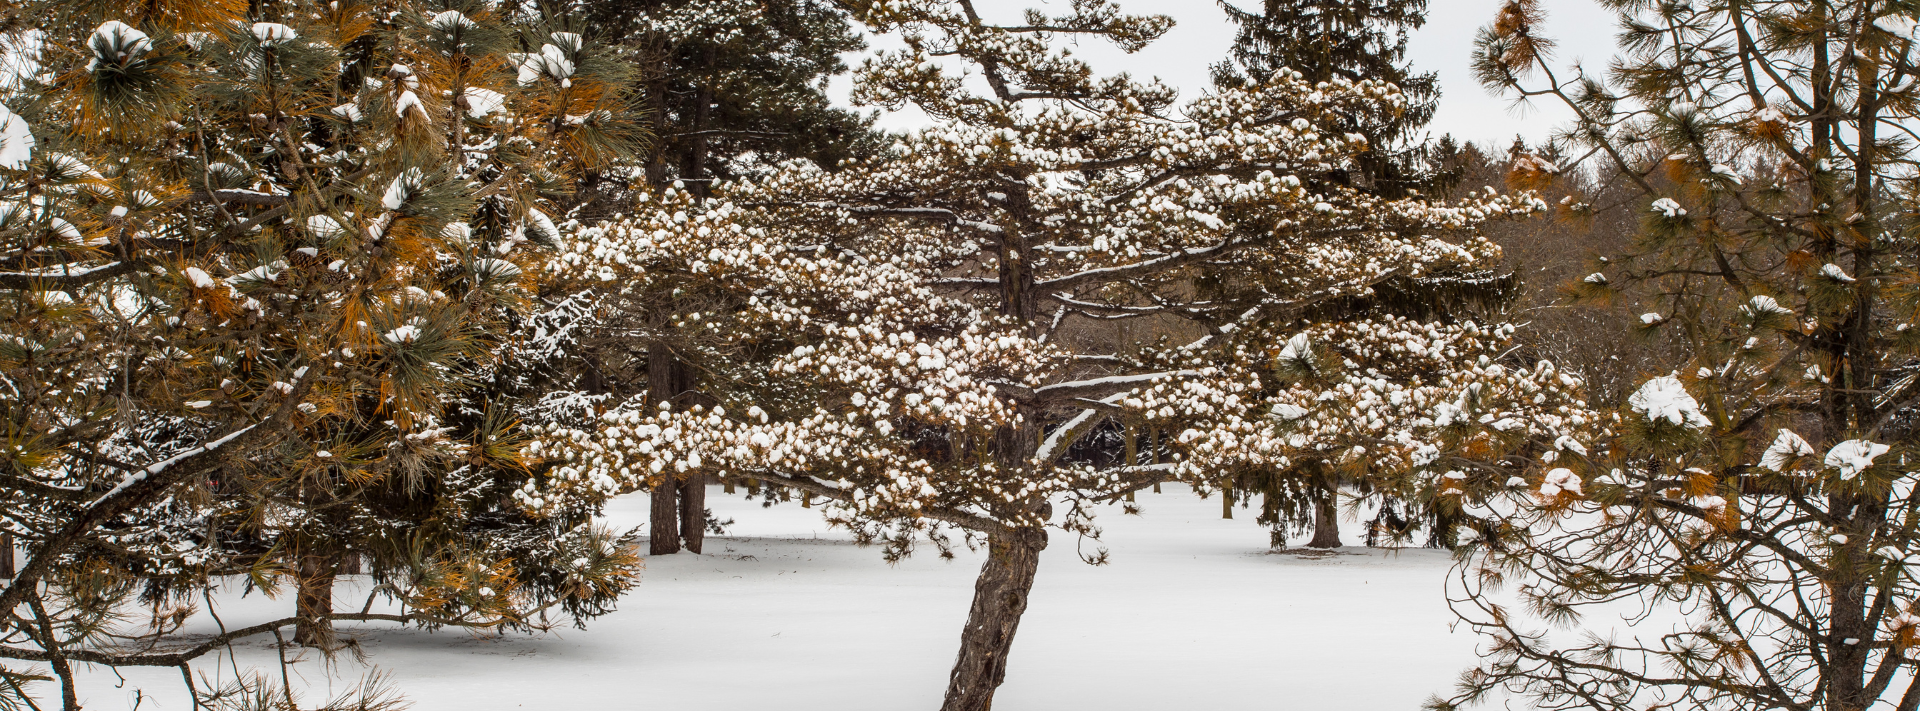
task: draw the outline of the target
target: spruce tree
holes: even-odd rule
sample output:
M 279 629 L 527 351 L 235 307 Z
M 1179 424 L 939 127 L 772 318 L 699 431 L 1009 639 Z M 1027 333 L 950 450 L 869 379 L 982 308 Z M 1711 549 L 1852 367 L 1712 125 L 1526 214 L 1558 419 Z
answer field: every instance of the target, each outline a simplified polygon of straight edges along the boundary
M 1433 176 L 1418 134 L 1432 118 L 1440 97 L 1436 73 L 1417 73 L 1405 60 L 1408 33 L 1426 24 L 1427 0 L 1264 0 L 1259 13 L 1244 10 L 1225 0 L 1217 0 L 1237 29 L 1229 60 L 1213 67 L 1216 84 L 1227 85 L 1264 80 L 1278 70 L 1300 72 L 1310 84 L 1336 79 L 1385 81 L 1400 87 L 1406 102 L 1400 111 L 1368 116 L 1356 115 L 1336 119 L 1337 128 L 1366 136 L 1372 149 L 1335 170 L 1339 180 L 1350 186 L 1394 198 L 1430 188 Z
M 1321 178 L 1388 199 L 1446 191 L 1450 179 L 1435 148 L 1420 135 L 1438 107 L 1439 90 L 1435 73 L 1418 73 L 1405 60 L 1408 33 L 1425 25 L 1426 1 L 1356 0 L 1265 0 L 1259 12 L 1243 10 L 1223 0 L 1219 3 L 1239 29 L 1228 60 L 1215 66 L 1215 83 L 1226 87 L 1261 80 L 1281 71 L 1299 72 L 1309 83 L 1370 79 L 1399 85 L 1405 102 L 1398 110 L 1372 113 L 1358 112 L 1332 118 L 1333 127 L 1365 137 L 1368 147 Z M 1370 488 L 1366 478 L 1344 479 L 1332 473 L 1338 468 L 1302 461 L 1304 477 L 1257 471 L 1233 483 L 1225 503 L 1230 517 L 1233 499 L 1249 503 L 1255 494 L 1261 498 L 1259 520 L 1273 528 L 1273 545 L 1284 546 L 1287 528 L 1305 525 L 1312 531 L 1307 547 L 1328 548 L 1343 545 L 1339 534 L 1340 496 L 1344 489 L 1379 500 L 1379 510 L 1365 538 L 1372 545 L 1385 533 L 1396 540 L 1409 534 L 1416 523 L 1427 523 L 1430 543 L 1444 546 L 1450 538 L 1449 503 L 1402 499 Z M 1368 294 L 1322 303 L 1305 322 L 1346 319 L 1358 321 L 1380 316 L 1451 321 L 1492 313 L 1518 293 L 1516 278 L 1486 264 L 1468 270 L 1398 278 L 1381 284 Z

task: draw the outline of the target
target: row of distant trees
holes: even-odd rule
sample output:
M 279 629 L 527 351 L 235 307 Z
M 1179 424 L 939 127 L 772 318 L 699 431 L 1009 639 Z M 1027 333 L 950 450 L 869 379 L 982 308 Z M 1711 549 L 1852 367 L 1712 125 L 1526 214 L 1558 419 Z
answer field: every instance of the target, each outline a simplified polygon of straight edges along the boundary
M 0 521 L 25 556 L 0 592 L 0 706 L 56 694 L 76 709 L 75 664 L 178 666 L 198 704 L 296 706 L 295 691 L 256 678 L 212 688 L 193 672 L 197 659 L 256 634 L 336 652 L 338 620 L 531 631 L 603 615 L 637 583 L 638 537 L 593 523 L 611 496 L 652 492 L 651 555 L 702 548 L 708 481 L 774 499 L 801 497 L 893 558 L 962 541 L 987 550 L 944 704 L 954 711 L 986 709 L 1003 678 L 1040 557 L 1054 534 L 1098 538 L 1095 508 L 1169 481 L 1260 508 L 1278 543 L 1296 526 L 1335 546 L 1340 505 L 1365 499 L 1380 512 L 1368 537 L 1457 548 L 1456 609 L 1489 640 L 1485 662 L 1441 708 L 1505 692 L 1551 708 L 1916 706 L 1907 652 L 1915 640 L 1907 470 L 1914 308 L 1907 230 L 1914 9 L 1878 2 L 1623 2 L 1623 55 L 1607 77 L 1557 73 L 1536 2 L 1509 1 L 1477 40 L 1476 70 L 1490 89 L 1571 106 L 1579 121 L 1545 145 L 1494 152 L 1425 136 L 1439 88 L 1403 58 L 1423 2 L 1270 0 L 1257 12 L 1226 8 L 1242 30 L 1211 91 L 1184 104 L 1158 82 L 1099 75 L 1063 46 L 1087 38 L 1136 52 L 1172 25 L 1092 0 L 1004 19 L 970 2 L 494 2 L 475 0 L 82 3 L 48 0 L 11 7 L 6 97 L 0 115 L 0 411 L 7 423 Z M 822 96 L 859 27 L 904 38 L 853 71 L 857 104 L 923 110 L 935 124 L 911 135 L 887 135 Z M 234 583 L 294 593 L 291 616 L 186 641 L 174 633 Z M 1628 604 L 1677 624 L 1657 638 L 1564 635 L 1588 607 Z M 338 575 L 370 573 L 374 599 L 335 604 Z M 371 684 L 339 703 L 386 708 L 399 699 Z M 151 612 L 151 630 L 132 636 L 118 624 L 136 604 Z

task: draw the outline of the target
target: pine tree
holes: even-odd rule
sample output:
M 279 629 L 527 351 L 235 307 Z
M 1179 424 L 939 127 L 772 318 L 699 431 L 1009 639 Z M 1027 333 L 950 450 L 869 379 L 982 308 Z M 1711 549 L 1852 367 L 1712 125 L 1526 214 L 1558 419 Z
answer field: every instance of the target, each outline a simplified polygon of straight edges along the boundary
M 984 710 L 1007 672 L 1008 654 L 1051 531 L 1097 535 L 1089 506 L 1176 478 L 1210 490 L 1241 470 L 1284 471 L 1297 455 L 1408 487 L 1452 487 L 1454 461 L 1501 457 L 1566 428 L 1562 411 L 1577 384 L 1549 367 L 1519 369 L 1493 361 L 1510 328 L 1381 319 L 1362 324 L 1301 324 L 1300 315 L 1331 299 L 1364 296 L 1384 281 L 1497 259 L 1499 249 L 1472 233 L 1482 221 L 1546 209 L 1530 195 L 1477 195 L 1457 206 L 1380 198 L 1324 178 L 1365 147 L 1366 138 L 1328 128 L 1343 115 L 1401 110 L 1399 89 L 1372 79 L 1311 84 L 1290 72 L 1194 101 L 1170 122 L 1172 92 L 1159 84 L 1100 78 L 1055 45 L 1062 37 L 1095 36 L 1134 51 L 1166 31 L 1167 18 L 1125 16 L 1104 2 L 1078 2 L 1060 18 L 1030 11 L 1018 27 L 988 24 L 964 1 L 859 5 L 855 15 L 878 31 L 902 31 L 907 49 L 882 53 L 859 70 L 855 98 L 880 106 L 916 105 L 940 121 L 873 156 L 830 169 L 795 161 L 743 182 L 716 185 L 707 198 L 676 187 L 649 195 L 624 218 L 582 226 L 564 240 L 556 276 L 623 292 L 689 294 L 671 317 L 676 330 L 699 336 L 702 368 L 730 388 L 682 409 L 640 393 L 608 409 L 592 427 L 545 427 L 531 449 L 554 466 L 521 492 L 524 504 L 540 511 L 641 489 L 699 472 L 760 482 L 769 497 L 797 491 L 827 500 L 829 515 L 895 560 L 929 541 L 944 555 L 956 529 L 987 550 L 944 707 Z M 1197 321 L 1197 338 L 1111 352 L 1063 336 L 1077 325 L 1140 317 Z M 1162 461 L 1073 462 L 1064 454 L 1111 421 L 1130 431 L 1164 431 Z M 968 92 L 959 71 L 982 75 L 988 93 Z M 1203 297 L 1190 286 L 1202 279 L 1231 287 Z M 1397 381 L 1379 369 L 1397 364 L 1408 375 Z M 943 68 L 933 57 L 951 56 L 965 68 Z
M 1909 552 L 1915 548 L 1913 472 L 1915 338 L 1913 144 L 1904 138 L 1914 102 L 1914 7 L 1902 2 L 1776 2 L 1610 3 L 1622 12 L 1621 52 L 1608 76 L 1556 71 L 1547 61 L 1540 2 L 1514 0 L 1479 34 L 1475 69 L 1491 89 L 1563 104 L 1578 117 L 1560 140 L 1603 165 L 1585 172 L 1611 180 L 1594 191 L 1626 192 L 1641 220 L 1630 251 L 1609 256 L 1566 288 L 1573 296 L 1601 302 L 1628 295 L 1650 305 L 1631 330 L 1652 341 L 1656 368 L 1598 427 L 1554 456 L 1509 463 L 1528 491 L 1493 499 L 1478 513 L 1486 536 L 1465 562 L 1453 597 L 1467 622 L 1492 639 L 1485 664 L 1464 676 L 1457 695 L 1430 704 L 1444 709 L 1496 695 L 1558 708 L 1915 708 L 1920 690 L 1911 673 L 1920 620 Z M 1613 616 L 1613 600 L 1643 604 L 1643 616 L 1664 620 L 1654 634 L 1559 636 L 1546 631 Z M 1595 212 L 1596 197 L 1575 194 L 1561 208 L 1569 220 Z
M 364 619 L 484 627 L 534 625 L 534 612 L 556 604 L 590 615 L 633 582 L 636 561 L 614 534 L 573 521 L 530 518 L 507 498 L 529 475 L 517 449 L 525 437 L 505 402 L 476 387 L 518 343 L 514 324 L 528 313 L 547 245 L 557 238 L 549 197 L 566 176 L 623 153 L 640 133 L 619 111 L 626 66 L 533 9 L 456 1 L 368 6 L 350 2 L 27 3 L 19 17 L 41 47 L 0 108 L 0 312 L 6 315 L 0 362 L 5 391 L 4 524 L 29 555 L 0 593 L 7 659 L 50 662 L 73 707 L 71 660 L 95 664 L 180 666 L 236 638 L 294 627 L 301 642 L 329 646 L 332 619 Z M 184 616 L 169 613 L 231 573 L 273 590 L 291 581 L 297 608 L 290 617 L 191 644 L 131 652 L 92 644 L 123 604 L 143 595 L 156 614 L 151 640 L 164 643 Z M 335 613 L 331 581 L 348 555 L 370 555 L 403 613 Z M 0 698 L 15 700 L 23 687 L 0 683 Z
M 584 3 L 582 9 L 593 26 L 602 28 L 607 42 L 640 65 L 654 68 L 638 86 L 650 130 L 658 138 L 645 153 L 643 180 L 616 186 L 607 183 L 593 191 L 597 202 L 578 215 L 601 219 L 623 210 L 637 187 L 657 192 L 676 183 L 701 196 L 713 182 L 734 179 L 780 161 L 800 157 L 828 167 L 871 149 L 871 119 L 829 105 L 824 82 L 846 70 L 840 56 L 863 47 L 845 10 L 813 0 L 741 1 L 675 0 L 631 3 Z M 702 377 L 697 333 L 688 334 L 672 326 L 673 317 L 707 298 L 666 288 L 660 293 L 641 294 L 628 290 L 600 295 L 595 327 L 586 329 L 573 357 L 598 385 L 622 395 L 644 388 L 656 401 L 684 407 L 712 402 L 714 389 L 725 386 Z M 706 527 L 705 474 L 660 483 L 652 492 L 650 554 L 700 551 Z

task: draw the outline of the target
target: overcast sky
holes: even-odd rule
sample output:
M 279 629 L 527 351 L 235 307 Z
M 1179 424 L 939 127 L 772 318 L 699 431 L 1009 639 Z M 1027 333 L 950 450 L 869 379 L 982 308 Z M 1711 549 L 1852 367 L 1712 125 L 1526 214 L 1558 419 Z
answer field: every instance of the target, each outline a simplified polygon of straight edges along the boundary
M 1435 137 L 1448 133 L 1462 139 L 1503 145 L 1519 134 L 1537 142 L 1568 119 L 1568 112 L 1545 102 L 1535 102 L 1531 108 L 1515 108 L 1511 99 L 1491 96 L 1474 81 L 1468 68 L 1475 31 L 1490 22 L 1502 0 L 1429 0 L 1429 21 L 1410 41 L 1409 60 L 1417 70 L 1438 72 L 1442 95 L 1440 107 L 1429 129 Z M 1083 42 L 1072 50 L 1103 75 L 1125 72 L 1140 76 L 1156 76 L 1180 90 L 1187 99 L 1208 87 L 1208 66 L 1223 59 L 1233 40 L 1233 27 L 1213 0 L 1118 0 L 1124 11 L 1139 14 L 1167 14 L 1178 24 L 1166 36 L 1139 53 L 1127 56 L 1104 42 Z M 1614 16 L 1589 0 L 1554 0 L 1549 7 L 1543 34 L 1557 40 L 1556 69 L 1582 60 L 1601 70 L 1611 56 L 1617 27 Z M 1017 20 L 1020 9 L 1037 6 L 1056 14 L 1065 0 L 978 0 L 977 4 L 990 19 Z M 882 127 L 908 130 L 925 124 L 925 116 L 910 111 L 882 117 Z M 849 81 L 843 77 L 834 82 L 832 94 L 844 103 Z M 898 47 L 898 41 L 888 37 L 869 37 L 874 47 Z M 1258 0 L 1233 0 L 1242 7 L 1258 7 Z

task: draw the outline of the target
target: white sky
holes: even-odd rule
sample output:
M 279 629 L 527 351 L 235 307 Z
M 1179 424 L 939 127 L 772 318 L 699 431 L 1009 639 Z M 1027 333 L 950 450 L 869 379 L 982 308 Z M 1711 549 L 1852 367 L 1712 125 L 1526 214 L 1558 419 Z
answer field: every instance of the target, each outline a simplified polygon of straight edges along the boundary
M 1514 106 L 1511 99 L 1491 96 L 1473 80 L 1469 68 L 1473 36 L 1479 28 L 1489 23 L 1502 0 L 1429 0 L 1429 22 L 1409 40 L 1409 60 L 1417 71 L 1437 71 L 1442 93 L 1441 104 L 1429 129 L 1434 137 L 1449 133 L 1460 139 L 1503 146 L 1518 134 L 1536 143 L 1569 119 L 1567 111 L 1542 100 L 1522 109 Z M 1224 59 L 1233 39 L 1233 27 L 1213 0 L 1118 0 L 1124 11 L 1136 14 L 1166 14 L 1176 19 L 1176 26 L 1166 36 L 1135 55 L 1123 54 L 1105 42 L 1091 41 L 1079 45 L 1073 50 L 1103 75 L 1125 72 L 1138 76 L 1156 76 L 1180 90 L 1184 100 L 1209 86 L 1209 66 Z M 1557 71 L 1576 61 L 1586 61 L 1598 73 L 1612 55 L 1617 24 L 1613 15 L 1590 0 L 1549 0 L 1544 34 L 1558 42 L 1554 63 Z M 1059 12 L 1065 0 L 977 0 L 977 6 L 991 19 L 1017 20 L 1019 10 L 1036 6 L 1051 14 Z M 909 129 L 925 125 L 925 116 L 910 110 L 881 118 L 882 128 Z M 835 80 L 830 93 L 844 106 L 850 80 L 844 77 Z M 875 47 L 898 47 L 898 40 L 878 35 L 868 40 Z M 1258 0 L 1233 0 L 1241 7 L 1258 7 Z M 859 58 L 849 56 L 849 65 L 858 66 Z

